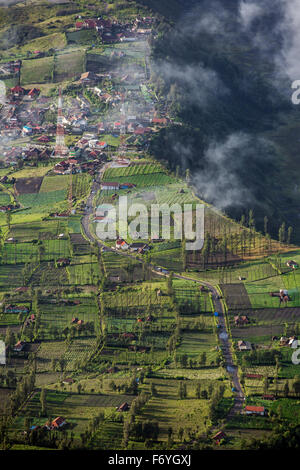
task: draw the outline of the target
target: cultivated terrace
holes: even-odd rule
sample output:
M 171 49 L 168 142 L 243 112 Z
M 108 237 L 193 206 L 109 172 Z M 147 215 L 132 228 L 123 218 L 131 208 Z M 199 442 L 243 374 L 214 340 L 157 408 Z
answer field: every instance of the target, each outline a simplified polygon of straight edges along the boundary
M 29 1 L 0 9 L 0 78 L 7 88 L 0 109 L 0 338 L 5 343 L 6 364 L 0 365 L 0 446 L 5 449 L 184 449 L 246 448 L 252 438 L 268 439 L 275 425 L 286 426 L 299 424 L 300 376 L 292 358 L 300 333 L 300 250 L 292 244 L 292 230 L 282 226 L 278 242 L 269 236 L 267 219 L 264 233 L 257 232 L 252 211 L 237 223 L 205 203 L 205 243 L 200 251 L 186 251 L 186 240 L 177 240 L 172 222 L 169 238 L 159 232 L 122 236 L 125 227 L 117 223 L 116 240 L 100 240 L 98 235 L 111 207 L 117 206 L 120 195 L 149 208 L 154 204 L 189 204 L 192 213 L 200 202 L 191 185 L 189 172 L 171 171 L 149 151 L 151 140 L 177 118 L 157 96 L 151 73 L 151 44 L 156 40 L 163 17 L 134 1 L 84 1 L 65 2 Z

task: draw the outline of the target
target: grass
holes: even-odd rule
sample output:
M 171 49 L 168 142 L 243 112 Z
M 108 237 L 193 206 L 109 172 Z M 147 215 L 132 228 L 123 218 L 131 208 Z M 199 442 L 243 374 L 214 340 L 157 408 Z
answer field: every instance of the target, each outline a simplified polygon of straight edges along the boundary
M 67 44 L 66 37 L 64 33 L 59 32 L 55 32 L 55 33 L 40 37 L 30 41 L 20 47 L 15 47 L 11 48 L 6 52 L 14 54 L 25 54 L 28 52 L 32 52 L 36 50 L 43 52 L 48 51 L 50 47 L 56 49 L 63 49 Z
M 117 180 L 118 183 L 131 183 L 137 186 L 138 188 L 143 187 L 149 187 L 154 186 L 152 187 L 158 186 L 165 185 L 173 181 L 171 177 L 170 177 L 164 173 L 150 173 L 152 174 L 139 175 L 118 177 Z M 106 176 L 103 181 L 109 181 Z
M 70 278 L 70 283 L 76 285 L 94 285 L 100 278 L 99 267 L 98 263 L 87 263 L 85 264 L 81 263 L 77 265 L 72 265 L 67 268 Z
M 68 186 L 70 182 L 70 175 L 60 175 L 58 176 L 48 176 L 44 177 L 42 184 L 40 188 L 40 193 L 46 193 L 54 191 L 58 191 L 67 190 Z
M 66 51 L 62 53 L 56 55 L 54 63 L 54 70 L 55 82 L 59 82 L 67 79 L 74 78 L 78 76 L 85 71 L 85 51 L 82 49 L 76 49 L 72 51 Z
M 8 238 L 12 237 L 16 238 L 19 242 L 28 242 L 33 240 L 42 239 L 51 239 L 57 237 L 61 233 L 66 232 L 67 228 L 67 222 L 63 220 L 55 219 L 56 220 L 43 221 L 32 223 L 23 224 L 17 225 L 13 225 L 9 231 Z
M 202 352 L 206 353 L 207 360 L 206 364 L 210 364 L 215 361 L 217 357 L 216 344 L 216 339 L 214 335 L 209 333 L 189 332 L 184 332 L 182 335 L 182 339 L 180 345 L 177 349 L 177 356 L 187 355 L 189 358 L 196 359 Z
M 85 45 L 83 44 L 91 45 L 91 43 L 97 43 L 98 36 L 94 30 L 78 30 L 80 31 L 67 32 L 66 35 L 68 43 L 69 44 L 74 44 Z
M 20 203 L 26 208 L 26 215 L 32 213 L 36 213 L 41 214 L 41 218 L 45 217 L 45 214 L 52 212 L 57 205 L 65 200 L 66 196 L 66 190 L 64 189 L 62 190 L 54 190 L 54 191 L 25 194 L 19 196 Z
M 22 64 L 21 73 L 21 86 L 27 85 L 33 83 L 38 83 L 36 84 L 43 83 L 52 82 L 52 75 L 54 62 L 53 61 L 53 57 L 46 57 L 44 58 L 28 60 L 23 60 Z
M 148 174 L 155 173 L 160 173 L 162 169 L 160 165 L 152 163 L 148 163 L 141 165 L 135 165 L 127 167 L 121 168 L 108 168 L 104 173 L 103 177 L 105 181 L 112 181 L 116 178 L 124 176 L 131 176 Z
M 179 380 L 165 379 L 151 379 L 157 390 L 157 396 L 152 398 L 148 401 L 141 414 L 137 419 L 138 421 L 147 419 L 156 420 L 159 422 L 160 431 L 159 440 L 167 441 L 168 428 L 172 426 L 173 433 L 176 440 L 179 428 L 189 429 L 195 431 L 198 436 L 207 430 L 211 423 L 208 414 L 208 400 L 198 400 L 194 398 L 194 389 L 195 383 L 187 384 L 188 399 L 178 400 L 178 394 Z M 147 384 L 149 383 L 148 379 Z
M 17 179 L 21 178 L 44 177 L 53 167 L 53 165 L 46 165 L 48 166 L 43 166 L 27 168 L 24 168 L 11 174 L 11 177 L 13 177 Z

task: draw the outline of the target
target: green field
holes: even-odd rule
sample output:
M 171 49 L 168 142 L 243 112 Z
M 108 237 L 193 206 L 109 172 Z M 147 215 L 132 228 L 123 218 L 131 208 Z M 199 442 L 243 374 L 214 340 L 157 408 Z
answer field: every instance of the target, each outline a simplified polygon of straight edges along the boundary
M 53 57 L 47 57 L 38 59 L 30 60 L 24 60 L 22 64 L 21 73 L 21 85 L 44 83 L 51 82 L 52 80 L 53 66 L 54 62 L 53 61 Z
M 55 82 L 59 82 L 68 79 L 72 79 L 80 76 L 85 70 L 85 54 L 84 50 L 80 49 L 75 49 L 71 51 L 66 50 L 66 51 L 55 56 L 54 65 L 54 78 Z

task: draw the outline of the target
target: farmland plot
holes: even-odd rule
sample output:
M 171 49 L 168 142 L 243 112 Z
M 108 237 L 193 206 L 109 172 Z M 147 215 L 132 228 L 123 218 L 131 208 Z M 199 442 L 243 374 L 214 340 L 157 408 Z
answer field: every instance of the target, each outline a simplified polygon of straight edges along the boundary
M 41 309 L 43 331 L 47 333 L 48 337 L 53 333 L 54 333 L 54 327 L 60 335 L 66 328 L 70 329 L 73 325 L 74 331 L 78 335 L 81 331 L 83 336 L 93 336 L 98 323 L 98 307 L 93 298 L 80 298 L 80 303 L 77 305 L 69 305 L 65 303 L 44 303 L 40 305 L 40 311 Z M 84 325 L 88 323 L 93 324 L 93 332 L 89 329 L 80 330 L 76 324 L 72 323 L 72 319 L 76 317 L 79 320 L 83 321 Z
M 33 273 L 31 277 L 30 282 L 32 286 L 61 286 L 69 284 L 67 273 L 65 267 L 56 268 L 53 262 L 42 262 Z
M 15 188 L 17 193 L 21 195 L 25 194 L 38 193 L 40 189 L 43 179 L 42 177 L 35 177 L 33 178 L 18 178 L 15 184 Z
M 57 360 L 63 357 L 65 353 L 66 349 L 66 345 L 64 341 L 43 341 L 38 351 L 37 356 L 37 372 L 50 372 L 51 362 L 53 359 Z
M 17 265 L 13 264 L 11 265 L 0 265 L 0 288 L 7 288 L 8 284 L 11 287 L 18 287 L 23 285 L 23 275 L 22 271 L 23 267 L 22 265 Z
M 73 264 L 68 266 L 67 270 L 70 276 L 70 283 L 76 285 L 93 285 L 97 283 L 100 278 L 99 265 L 96 261 L 96 263 L 85 263 Z
M 124 183 L 131 183 L 139 187 L 149 187 L 153 186 L 154 187 L 164 185 L 172 182 L 172 178 L 164 173 L 161 172 L 159 173 L 142 174 L 131 176 L 121 176 L 116 178 L 117 182 L 121 184 Z
M 88 338 L 75 338 L 72 343 L 68 348 L 65 354 L 64 358 L 67 362 L 66 371 L 70 372 L 76 369 L 76 364 L 81 361 L 86 359 L 90 354 L 94 352 L 96 348 L 97 342 L 95 337 Z
M 2 249 L 2 263 L 7 264 L 17 264 L 33 262 L 38 260 L 39 254 L 38 250 L 38 246 L 30 243 L 5 243 Z
M 212 305 L 208 294 L 204 292 L 200 292 L 198 285 L 191 282 L 187 283 L 189 284 L 176 280 L 173 282 L 175 297 L 176 302 L 179 306 L 181 314 L 187 314 L 208 312 L 212 312 Z
M 62 190 L 67 190 L 70 180 L 70 175 L 60 175 L 58 176 L 46 176 L 44 177 L 43 182 L 40 188 L 40 192 L 46 192 Z
M 89 242 L 80 234 L 82 233 L 72 233 L 71 232 L 70 237 L 72 248 L 74 255 L 79 255 L 88 254 L 91 252 L 91 248 Z
M 53 65 L 53 57 L 47 57 L 43 58 L 30 60 L 23 60 L 21 70 L 21 85 L 45 83 L 52 81 Z
M 69 240 L 65 239 L 60 239 L 56 240 L 45 240 L 43 243 L 43 248 L 42 257 L 43 261 L 48 261 L 55 260 L 59 258 L 68 258 L 70 255 L 70 251 Z
M 153 163 L 146 163 L 142 164 L 134 165 L 122 168 L 108 168 L 105 172 L 103 176 L 103 181 L 112 181 L 117 178 L 122 177 L 128 176 L 145 175 L 156 173 L 161 173 L 162 169 L 160 165 Z
M 7 237 L 8 238 L 14 238 L 21 242 L 27 242 L 39 239 L 40 240 L 47 240 L 52 239 L 56 237 L 60 234 L 66 232 L 66 221 L 60 220 L 52 220 L 50 221 L 46 221 L 15 225 L 12 226 Z
M 238 284 L 224 284 L 220 286 L 224 294 L 228 308 L 231 310 L 244 309 L 251 309 L 251 304 L 246 290 L 244 284 L 240 283 Z
M 49 213 L 55 210 L 55 208 L 63 210 L 67 207 L 66 196 L 66 190 L 57 190 L 53 191 L 25 194 L 20 195 L 19 198 L 20 203 L 27 209 L 19 213 L 22 215 L 23 214 L 27 216 L 29 214 L 40 214 L 41 218 L 45 217 L 45 213 Z
M 70 52 L 66 52 L 55 55 L 54 68 L 54 72 L 55 82 L 59 82 L 68 79 L 78 77 L 85 71 L 85 51 L 82 49 L 78 49 Z
M 157 389 L 157 397 L 153 397 L 148 401 L 141 414 L 141 420 L 151 419 L 157 420 L 160 424 L 160 439 L 167 441 L 168 428 L 172 427 L 175 437 L 180 427 L 195 431 L 196 435 L 204 433 L 210 424 L 210 420 L 208 417 L 208 400 L 196 400 L 192 394 L 192 390 L 193 384 L 188 383 L 188 399 L 178 400 L 178 393 L 179 381 L 170 379 L 154 379 L 152 381 Z

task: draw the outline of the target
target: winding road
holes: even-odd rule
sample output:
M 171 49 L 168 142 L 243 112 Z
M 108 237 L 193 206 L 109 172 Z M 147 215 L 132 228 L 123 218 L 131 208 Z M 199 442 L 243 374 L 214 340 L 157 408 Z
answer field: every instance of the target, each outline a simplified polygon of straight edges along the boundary
M 193 279 L 183 275 L 174 273 L 173 277 L 179 279 L 187 280 L 195 282 L 208 288 L 211 293 L 215 312 L 219 314 L 218 318 L 219 330 L 219 337 L 221 344 L 221 348 L 227 372 L 230 374 L 232 381 L 232 385 L 235 394 L 234 399 L 234 403 L 228 415 L 228 419 L 241 412 L 245 398 L 238 375 L 238 371 L 234 363 L 231 350 L 231 345 L 226 323 L 224 307 L 217 290 L 214 286 L 207 282 Z M 100 189 L 100 182 L 105 166 L 99 171 L 99 178 L 95 179 L 92 185 L 91 190 L 86 203 L 85 212 L 81 220 L 84 233 L 88 239 L 92 242 L 96 241 L 98 245 L 107 251 L 118 252 L 113 248 L 108 247 L 99 240 L 95 238 L 90 229 L 90 218 L 93 213 L 93 205 L 94 199 Z M 141 263 L 147 264 L 144 260 L 139 259 L 129 253 L 119 252 L 120 256 L 127 256 Z M 154 273 L 167 277 L 167 273 L 158 272 L 152 264 L 148 262 L 148 266 Z

